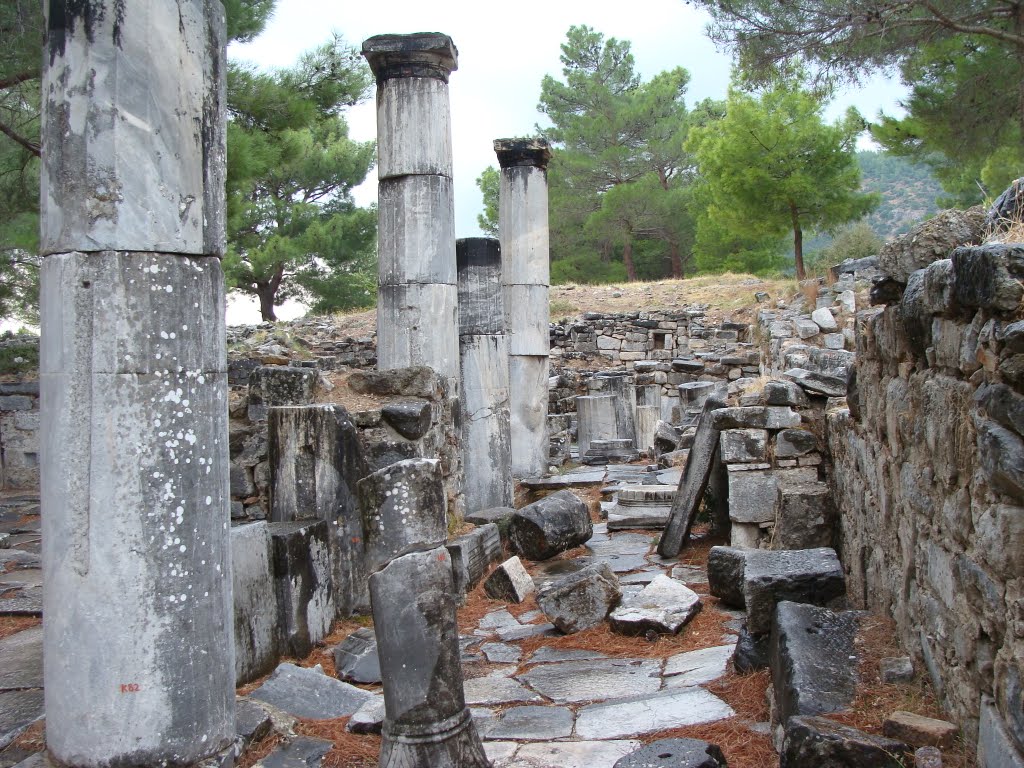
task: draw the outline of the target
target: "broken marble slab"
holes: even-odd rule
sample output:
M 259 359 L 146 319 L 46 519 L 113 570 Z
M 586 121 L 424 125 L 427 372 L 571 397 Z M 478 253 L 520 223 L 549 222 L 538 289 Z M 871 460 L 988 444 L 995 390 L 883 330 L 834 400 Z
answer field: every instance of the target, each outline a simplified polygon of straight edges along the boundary
M 492 672 L 485 676 L 464 680 L 464 687 L 466 703 L 470 705 L 486 706 L 510 703 L 527 702 L 538 702 L 543 701 L 541 697 L 521 684 L 509 675 L 516 667 L 506 667 Z
M 506 609 L 503 608 L 495 611 L 492 611 L 484 616 L 479 623 L 480 629 L 495 630 L 505 627 L 514 626 L 519 626 L 519 621 Z
M 517 603 L 521 603 L 537 589 L 518 556 L 513 556 L 499 565 L 484 582 L 485 593 L 492 598 Z
M 619 602 L 622 592 L 615 574 L 607 564 L 592 565 L 566 576 L 547 586 L 538 593 L 537 600 L 539 607 L 560 632 L 569 634 L 593 627 L 603 622 L 610 612 Z
M 480 649 L 489 663 L 495 663 L 518 664 L 521 658 L 522 653 L 521 649 L 516 646 L 504 643 L 498 643 L 493 642 L 481 644 Z
M 361 627 L 351 634 L 334 649 L 334 659 L 337 677 L 347 682 L 366 684 L 382 682 L 376 639 L 372 628 Z
M 37 626 L 17 633 L 0 640 L 0 691 L 8 691 L 43 687 L 43 627 Z
M 320 766 L 322 758 L 334 747 L 333 742 L 304 736 L 298 736 L 279 745 L 257 764 L 261 768 L 295 768 L 304 767 L 314 768 Z
M 311 719 L 331 719 L 354 714 L 374 694 L 327 676 L 319 666 L 311 669 L 299 667 L 287 662 L 279 665 L 272 675 L 258 688 L 251 693 L 249 697 L 266 702 L 296 717 Z
M 622 602 L 610 615 L 611 626 L 615 631 L 625 634 L 642 634 L 649 632 L 675 634 L 701 610 L 701 603 L 698 595 L 682 583 L 661 573 L 636 596 Z
M 346 726 L 347 731 L 357 734 L 380 734 L 385 717 L 385 705 L 383 695 L 375 694 L 372 698 L 368 699 L 350 718 Z
M 537 650 L 527 662 L 531 664 L 571 661 L 591 660 L 607 658 L 604 654 L 590 651 L 571 649 L 558 649 L 545 646 Z
M 641 735 L 666 729 L 711 722 L 734 716 L 735 712 L 722 700 L 699 687 L 687 687 L 681 689 L 624 699 L 611 700 L 583 707 L 577 714 L 576 735 L 583 739 L 599 738 L 610 739 Z
M 525 639 L 536 636 L 555 636 L 558 634 L 553 624 L 548 622 L 536 624 L 519 625 L 515 627 L 503 627 L 497 630 L 497 634 L 500 640 L 504 642 L 511 642 Z
M 652 537 L 641 534 L 632 534 L 626 533 L 613 536 L 608 541 L 588 542 L 589 560 L 594 563 L 607 563 L 615 573 L 622 573 L 642 569 L 648 565 L 646 557 L 652 546 Z
M 44 703 L 43 690 L 39 688 L 19 690 L 0 691 L 0 750 L 4 749 L 20 735 L 26 728 L 44 715 Z
M 696 739 L 682 738 L 670 738 L 655 741 L 628 755 L 616 762 L 614 768 L 726 768 L 727 763 L 721 750 L 717 745 Z
M 671 689 L 705 684 L 721 677 L 726 673 L 728 663 L 735 651 L 735 643 L 700 649 L 675 655 L 667 659 L 663 674 L 665 687 Z
M 514 752 L 514 756 L 503 761 L 494 760 L 494 768 L 572 768 L 612 768 L 617 761 L 642 745 L 638 740 L 589 740 L 577 741 L 524 744 Z
M 488 738 L 502 740 L 547 741 L 568 737 L 572 734 L 575 717 L 574 713 L 566 706 L 528 706 L 514 707 L 505 711 L 488 729 Z
M 661 688 L 660 672 L 662 663 L 658 660 L 642 659 L 608 659 L 593 661 L 573 661 L 538 665 L 516 678 L 556 703 L 570 703 L 628 697 L 654 693 Z

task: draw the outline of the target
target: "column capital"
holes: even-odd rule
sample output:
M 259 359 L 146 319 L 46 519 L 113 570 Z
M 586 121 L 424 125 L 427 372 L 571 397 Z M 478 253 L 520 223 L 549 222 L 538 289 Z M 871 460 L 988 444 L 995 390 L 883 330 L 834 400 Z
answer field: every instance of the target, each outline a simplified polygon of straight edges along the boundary
M 529 138 L 523 139 L 513 138 L 495 139 L 493 145 L 501 168 L 506 168 L 518 166 L 530 166 L 545 170 L 551 157 L 551 150 L 549 142 L 542 138 Z
M 362 52 L 376 78 L 378 85 L 390 79 L 416 77 L 439 79 L 447 83 L 451 72 L 457 70 L 458 51 L 450 37 L 442 33 L 432 32 L 406 34 L 384 34 L 367 38 L 362 45 Z

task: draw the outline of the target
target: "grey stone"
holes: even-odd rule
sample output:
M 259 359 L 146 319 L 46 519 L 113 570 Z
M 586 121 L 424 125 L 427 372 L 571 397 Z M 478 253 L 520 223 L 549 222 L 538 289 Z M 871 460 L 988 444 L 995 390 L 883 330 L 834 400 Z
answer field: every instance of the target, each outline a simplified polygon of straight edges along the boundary
M 503 333 L 498 335 L 461 335 L 459 342 L 461 365 L 461 401 L 463 484 L 466 508 L 472 510 L 513 505 L 514 495 L 511 455 L 511 432 L 508 337 Z
M 1001 717 L 993 699 L 989 696 L 983 695 L 981 700 L 979 725 L 977 758 L 979 766 L 983 768 L 1024 768 L 1024 758 L 1015 745 Z
M 765 404 L 769 406 L 788 406 L 805 407 L 809 406 L 809 400 L 803 390 L 793 382 L 785 380 L 774 379 L 765 382 L 763 391 Z
M 799 426 L 801 417 L 789 407 L 779 406 L 722 407 L 711 416 L 713 428 L 720 430 L 741 429 L 781 429 Z
M 495 599 L 521 603 L 536 590 L 535 584 L 516 555 L 499 565 L 487 579 L 484 583 L 484 590 L 487 595 Z
M 440 397 L 443 390 L 443 382 L 436 371 L 424 365 L 415 365 L 396 369 L 380 370 L 357 370 L 350 375 L 348 382 L 350 389 L 358 394 L 367 394 L 382 397 L 413 397 L 431 400 Z
M 700 611 L 701 607 L 699 596 L 683 584 L 663 574 L 658 576 L 635 597 L 626 600 L 611 613 L 610 619 L 613 630 L 626 634 L 645 634 L 649 632 L 675 634 Z
M 30 725 L 44 716 L 43 689 L 0 690 L 0 751 L 12 742 Z
M 1020 284 L 1024 276 L 1024 247 L 1012 244 L 994 244 L 957 248 L 952 254 L 955 299 L 961 306 L 1011 312 L 1017 308 L 1024 294 L 1024 285 Z
M 856 657 L 854 643 L 859 620 L 855 612 L 836 613 L 821 607 L 782 601 L 777 604 L 771 630 L 769 655 L 775 703 L 780 721 L 784 726 L 791 716 L 804 715 L 811 716 L 840 711 L 848 707 L 853 700 L 857 681 Z
M 480 646 L 480 649 L 490 663 L 501 663 L 516 664 L 520 661 L 522 654 L 521 649 L 516 646 L 503 643 L 485 643 Z
M 495 705 L 524 702 L 538 702 L 542 701 L 541 697 L 518 682 L 503 671 L 499 670 L 480 677 L 467 679 L 464 684 L 466 702 L 471 705 Z
M 319 768 L 323 759 L 334 746 L 333 742 L 303 736 L 299 736 L 277 747 L 258 763 L 263 768 Z
M 506 526 L 508 520 L 515 511 L 513 507 L 493 507 L 467 513 L 464 517 L 465 522 L 477 525 L 497 524 L 500 529 Z
M 320 375 L 317 370 L 290 366 L 262 366 L 253 370 L 250 374 L 248 400 L 248 415 L 251 422 L 267 419 L 269 408 L 276 406 L 310 405 L 314 402 L 319 389 Z
M 720 389 L 714 397 L 708 393 L 702 409 L 689 459 L 680 481 L 679 488 L 671 510 L 668 523 L 658 545 L 658 553 L 663 557 L 676 557 L 686 541 L 709 482 L 718 448 L 720 431 L 714 424 L 714 414 L 725 406 L 724 394 Z
M 398 556 L 370 577 L 370 592 L 387 715 L 382 729 L 383 737 L 380 758 L 381 765 L 422 765 L 482 767 L 488 765 L 466 702 L 460 660 L 460 649 L 450 557 L 444 546 Z
M 523 706 L 507 709 L 488 731 L 488 739 L 510 739 L 532 741 L 548 741 L 568 737 L 572 735 L 575 716 L 571 710 L 565 707 L 535 706 Z
M 821 482 L 780 484 L 775 531 L 771 548 L 795 550 L 832 546 L 837 536 L 837 515 L 828 484 Z
M 477 528 L 469 533 L 458 537 L 446 545 L 453 563 L 454 586 L 457 594 L 466 593 L 476 586 L 486 573 L 490 566 L 502 556 L 501 536 L 497 525 L 489 524 Z
M 846 395 L 847 387 L 847 379 L 801 368 L 792 368 L 785 371 L 784 375 L 789 376 L 806 391 L 816 395 L 823 395 L 829 397 L 841 397 Z M 784 426 L 799 426 L 799 421 L 795 424 L 789 424 Z
M 8 615 L 11 616 L 42 616 L 43 610 L 42 597 L 33 595 L 31 596 L 25 596 L 0 599 L 0 616 Z
M 674 688 L 705 684 L 726 675 L 728 663 L 733 656 L 736 644 L 726 644 L 673 655 L 667 659 L 663 673 L 666 688 Z
M 301 658 L 309 654 L 314 646 L 328 634 L 336 613 L 333 600 L 329 553 L 327 521 L 298 521 L 268 524 L 271 541 L 279 630 L 282 642 L 292 655 Z
M 797 335 L 802 339 L 811 338 L 819 334 L 821 330 L 818 325 L 814 322 L 805 318 L 794 318 L 792 322 Z
M 633 740 L 585 740 L 581 741 L 525 744 L 515 752 L 515 762 L 504 764 L 509 768 L 548 768 L 553 765 L 562 768 L 612 768 L 617 760 L 640 746 L 640 742 Z
M 592 537 L 593 529 L 586 503 L 567 490 L 559 491 L 520 509 L 511 518 L 509 524 L 509 544 L 515 552 L 531 560 L 543 560 L 584 543 Z
M 984 210 L 978 205 L 966 211 L 950 210 L 944 211 L 887 242 L 878 255 L 878 268 L 899 283 L 907 283 L 911 273 L 927 266 L 935 260 L 946 258 L 956 247 L 981 242 L 984 235 Z
M 321 670 L 298 667 L 288 662 L 279 665 L 273 674 L 259 687 L 250 693 L 250 697 L 267 703 L 297 717 L 321 720 L 351 715 L 374 694 L 327 676 Z
M 661 686 L 660 674 L 661 660 L 629 659 L 620 659 L 570 661 L 538 665 L 518 676 L 519 680 L 556 703 L 571 703 L 607 699 L 610 691 L 615 699 L 656 693 Z M 592 734 L 577 732 L 578 736 L 585 738 L 597 738 Z M 615 738 L 613 734 L 605 734 L 606 738 Z
M 747 630 L 754 635 L 767 633 L 770 629 L 776 603 L 785 600 L 821 605 L 845 594 L 845 579 L 842 568 L 835 551 L 828 547 L 794 551 L 750 551 L 746 557 L 744 576 L 744 595 L 747 612 Z
M 411 440 L 418 440 L 426 434 L 431 424 L 431 406 L 428 400 L 413 400 L 397 401 L 386 403 L 381 408 L 381 415 L 384 421 L 394 428 L 402 437 Z
M 558 649 L 545 646 L 537 650 L 529 659 L 530 664 L 546 663 L 568 661 L 593 660 L 606 658 L 605 654 L 589 651 L 570 649 Z
M 915 749 L 914 756 L 914 764 L 915 768 L 942 768 L 942 753 L 938 748 L 930 746 L 926 746 Z
M 727 764 L 721 750 L 718 746 L 701 740 L 684 738 L 671 738 L 657 740 L 626 756 L 615 763 L 614 768 L 726 768 Z
M 813 433 L 807 430 L 797 429 L 786 429 L 781 431 L 776 435 L 775 446 L 775 458 L 791 458 L 806 455 L 817 449 L 817 439 Z
M 235 729 L 237 734 L 242 740 L 245 746 L 261 740 L 270 732 L 273 726 L 272 718 L 264 708 L 248 698 L 240 697 L 236 699 L 235 714 Z
M 843 333 L 831 333 L 823 335 L 823 341 L 825 349 L 836 350 L 843 350 L 846 346 L 846 335 Z
M 581 470 L 554 476 L 538 478 L 527 478 L 522 481 L 523 486 L 532 490 L 549 490 L 566 489 L 572 487 L 583 487 L 604 484 L 607 473 L 605 469 L 597 469 L 585 468 Z
M 0 656 L 3 660 L 0 670 L 0 692 L 22 689 L 43 687 L 43 627 L 37 626 L 16 633 L 0 640 Z
M 333 654 L 337 678 L 347 682 L 365 684 L 381 682 L 381 676 L 375 636 L 373 630 L 365 627 L 356 630 L 334 648 Z
M 769 649 L 770 637 L 768 633 L 756 636 L 750 634 L 745 628 L 741 628 L 737 640 L 733 657 L 733 666 L 738 673 L 743 674 L 755 671 L 769 667 Z
M 498 629 L 511 626 L 514 627 L 520 625 L 519 621 L 506 609 L 503 608 L 498 610 L 489 612 L 481 620 L 479 624 L 481 629 Z
M 363 704 L 350 718 L 346 726 L 347 731 L 358 734 L 377 734 L 381 733 L 386 715 L 384 697 L 380 695 L 375 695 Z
M 838 325 L 830 309 L 822 307 L 814 310 L 811 314 L 811 319 L 822 331 L 829 332 L 837 330 Z
M 711 722 L 732 717 L 735 713 L 725 702 L 699 687 L 689 687 L 662 693 L 627 699 L 619 699 L 583 707 L 577 714 L 576 735 L 582 738 L 620 738 L 625 736 L 640 735 L 666 729 Z
M 643 568 L 647 565 L 646 555 L 651 549 L 651 536 L 640 534 L 618 534 L 609 540 L 588 542 L 587 548 L 592 554 L 591 560 L 596 564 L 605 563 L 616 573 L 623 573 Z
M 768 433 L 764 429 L 728 429 L 721 432 L 720 441 L 721 460 L 726 463 L 760 462 L 766 460 L 767 452 Z
M 231 547 L 234 609 L 233 613 L 235 648 L 235 668 L 236 684 L 240 685 L 255 679 L 271 671 L 282 653 L 282 632 L 278 622 L 279 613 L 273 568 L 270 529 L 265 521 L 231 527 Z
M 554 625 L 545 621 L 544 623 L 534 624 L 520 625 L 516 627 L 503 627 L 497 630 L 497 634 L 500 640 L 504 642 L 511 642 L 537 636 L 555 636 L 558 634 L 555 630 Z
M 779 483 L 774 472 L 767 470 L 766 471 L 730 472 L 728 476 L 728 490 L 729 518 L 736 523 L 766 523 L 775 521 L 778 511 Z
M 989 476 L 993 486 L 998 490 L 1016 499 L 1024 498 L 1024 439 L 991 420 L 985 419 L 975 414 L 973 418 L 976 430 L 980 465 Z
M 506 330 L 505 310 L 501 282 L 502 261 L 499 241 L 494 238 L 460 238 L 456 243 L 457 280 L 459 288 L 459 336 L 474 336 L 504 334 Z
M 988 416 L 1004 427 L 1013 431 L 1018 435 L 1024 436 L 1024 397 L 1018 394 L 1004 384 L 993 383 L 984 385 L 978 389 L 975 395 L 975 402 L 984 409 Z
M 912 660 L 908 657 L 887 657 L 881 659 L 879 663 L 879 674 L 881 681 L 888 684 L 912 682 L 914 676 L 914 666 Z
M 28 411 L 33 409 L 35 404 L 35 398 L 22 395 L 4 395 L 0 397 L 0 412 L 21 411 Z
M 568 634 L 598 626 L 618 603 L 622 594 L 615 574 L 608 565 L 603 563 L 584 568 L 557 581 L 539 592 L 537 598 L 538 605 L 547 617 L 561 632 Z
M 900 768 L 904 765 L 902 758 L 910 749 L 905 743 L 871 734 L 818 717 L 792 717 L 787 724 L 780 759 L 780 768 L 809 768 L 813 766 L 841 765 L 845 768 Z

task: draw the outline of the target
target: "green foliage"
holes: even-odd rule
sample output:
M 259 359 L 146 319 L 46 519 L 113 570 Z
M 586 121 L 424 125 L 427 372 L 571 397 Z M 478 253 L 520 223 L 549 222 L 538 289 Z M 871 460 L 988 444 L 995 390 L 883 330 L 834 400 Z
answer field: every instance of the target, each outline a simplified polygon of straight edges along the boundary
M 275 320 L 274 306 L 304 288 L 314 294 L 314 306 L 323 311 L 366 305 L 362 276 L 372 258 L 375 228 L 366 213 L 353 205 L 350 191 L 364 180 L 374 160 L 374 144 L 351 141 L 341 110 L 365 97 L 371 82 L 370 72 L 356 51 L 337 38 L 302 57 L 295 67 L 267 73 L 236 65 L 229 67 L 228 88 L 231 119 L 228 126 L 228 223 L 229 255 L 223 262 L 230 287 L 258 296 L 263 320 Z M 353 279 L 350 289 L 340 284 L 344 277 Z
M 553 124 L 541 132 L 555 144 L 549 175 L 552 262 L 569 259 L 576 264 L 589 264 L 597 253 L 602 264 L 621 257 L 627 280 L 636 280 L 640 274 L 634 255 L 641 242 L 643 253 L 661 253 L 652 263 L 660 264 L 658 278 L 670 273 L 680 277 L 693 235 L 693 219 L 687 212 L 688 197 L 685 192 L 692 172 L 692 159 L 682 146 L 692 121 L 683 98 L 690 76 L 682 67 L 659 74 L 644 84 L 636 73 L 629 43 L 605 37 L 586 26 L 573 26 L 561 47 L 562 81 L 547 75 L 543 80 L 539 108 Z M 565 279 L 576 279 L 577 265 L 564 267 Z M 609 271 L 602 270 L 588 277 L 590 282 Z
M 821 271 L 849 259 L 859 259 L 878 254 L 885 243 L 865 219 L 842 227 L 824 248 L 810 255 L 807 260 L 811 271 Z
M 486 235 L 495 238 L 499 236 L 499 213 L 500 173 L 495 167 L 489 165 L 475 181 L 482 194 L 484 209 L 477 217 L 478 224 L 482 232 Z
M 940 185 L 927 166 L 887 152 L 859 151 L 856 156 L 861 170 L 861 191 L 878 194 L 879 205 L 864 218 L 879 237 L 886 240 L 907 231 L 914 225 L 938 211 L 936 200 Z
M 876 202 L 876 197 L 858 192 L 860 176 L 854 152 L 855 137 L 863 130 L 863 122 L 854 110 L 848 111 L 844 120 L 829 126 L 822 121 L 822 102 L 796 79 L 780 80 L 756 96 L 742 91 L 734 85 L 730 90 L 724 119 L 693 131 L 687 145 L 698 157 L 708 206 L 702 215 L 708 220 L 697 232 L 697 251 L 722 247 L 714 241 L 733 238 L 737 232 L 761 244 L 788 231 L 792 232 L 797 277 L 803 279 L 802 237 L 804 229 L 826 230 L 863 216 Z M 764 257 L 763 247 L 740 249 Z
M 578 254 L 552 261 L 550 278 L 553 285 L 570 283 L 579 284 L 601 284 L 626 281 L 627 277 L 625 267 L 622 262 L 602 259 L 600 255 L 596 253 Z
M 39 350 L 38 337 L 33 334 L 24 336 L 8 331 L 0 335 L 0 373 L 4 375 L 39 372 Z M 25 343 L 20 343 L 23 337 Z

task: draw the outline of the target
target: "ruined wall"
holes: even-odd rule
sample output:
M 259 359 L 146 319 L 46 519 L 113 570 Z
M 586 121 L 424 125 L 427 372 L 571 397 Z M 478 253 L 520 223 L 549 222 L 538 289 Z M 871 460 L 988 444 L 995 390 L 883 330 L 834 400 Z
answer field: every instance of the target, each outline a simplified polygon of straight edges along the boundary
M 980 733 L 980 754 L 1006 754 L 1007 763 L 981 761 L 982 765 L 1013 765 L 1006 751 L 1024 750 L 1024 403 L 1024 322 L 1020 321 L 1024 273 L 1024 246 L 988 246 L 957 248 L 951 256 L 910 274 L 903 292 L 888 296 L 891 305 L 859 311 L 856 321 L 856 367 L 848 408 L 829 413 L 826 433 L 834 464 L 833 489 L 841 520 L 841 554 L 853 603 L 895 617 L 905 645 L 927 669 L 951 714 L 962 723 L 968 740 Z

